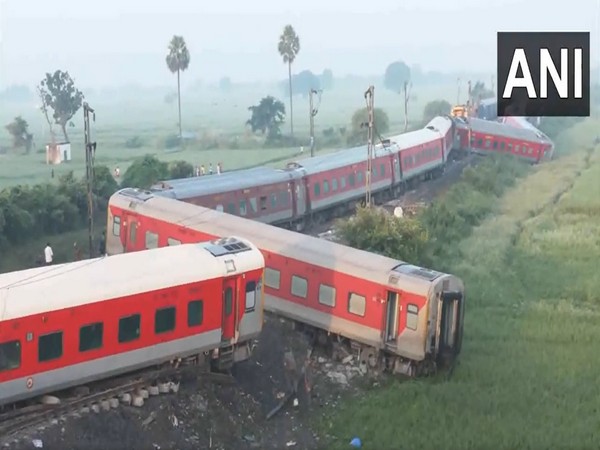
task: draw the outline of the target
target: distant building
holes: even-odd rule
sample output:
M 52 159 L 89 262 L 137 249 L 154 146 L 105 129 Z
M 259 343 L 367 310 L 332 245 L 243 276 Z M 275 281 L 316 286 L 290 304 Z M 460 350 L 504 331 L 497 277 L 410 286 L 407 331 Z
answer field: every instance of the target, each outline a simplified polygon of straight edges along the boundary
M 46 144 L 46 164 L 51 165 L 61 164 L 62 162 L 66 162 L 71 161 L 71 146 L 69 142 L 63 142 L 65 143 Z

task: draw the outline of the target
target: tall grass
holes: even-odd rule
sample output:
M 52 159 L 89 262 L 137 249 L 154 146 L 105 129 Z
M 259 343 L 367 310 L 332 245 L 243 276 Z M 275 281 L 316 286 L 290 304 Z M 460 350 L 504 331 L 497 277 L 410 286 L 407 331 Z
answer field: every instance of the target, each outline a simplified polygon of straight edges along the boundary
M 600 255 L 600 150 L 589 147 L 589 136 L 556 161 L 538 167 L 504 195 L 497 205 L 496 215 L 488 218 L 465 239 L 446 244 L 460 249 L 449 253 L 451 260 L 441 261 L 465 281 L 467 288 L 467 311 L 463 352 L 452 378 L 409 381 L 390 381 L 366 395 L 349 398 L 335 409 L 326 411 L 320 424 L 328 449 L 347 449 L 349 440 L 356 435 L 361 437 L 366 449 L 432 449 L 599 448 L 600 435 L 597 431 L 597 399 L 600 392 L 600 360 L 597 356 L 600 312 L 600 278 L 596 264 Z M 598 126 L 582 123 L 564 135 L 562 142 L 576 141 L 581 134 Z

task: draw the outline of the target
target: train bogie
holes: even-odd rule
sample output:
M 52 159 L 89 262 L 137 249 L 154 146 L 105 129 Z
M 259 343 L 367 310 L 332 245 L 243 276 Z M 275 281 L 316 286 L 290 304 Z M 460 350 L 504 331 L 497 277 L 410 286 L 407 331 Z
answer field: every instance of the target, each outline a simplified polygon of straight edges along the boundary
M 115 218 L 128 217 L 128 221 L 134 220 L 144 229 L 159 236 L 157 242 L 166 245 L 171 238 L 181 242 L 193 242 L 239 232 L 254 242 L 263 253 L 265 260 L 264 288 L 266 309 L 303 324 L 318 333 L 336 335 L 359 345 L 362 349 L 382 356 L 382 360 L 402 371 L 410 373 L 429 364 L 434 364 L 442 354 L 459 350 L 464 304 L 462 283 L 454 277 L 412 266 L 389 258 L 212 210 L 145 194 L 134 190 L 124 190 L 112 196 L 109 206 L 110 212 L 108 230 Z M 144 250 L 143 240 L 132 246 L 123 246 L 120 231 L 107 238 L 109 252 Z M 440 310 L 440 299 L 446 299 L 451 308 Z
M 193 244 L 32 269 L 0 275 L 0 405 L 192 355 L 204 358 L 205 353 L 218 352 L 218 365 L 225 366 L 248 357 L 250 341 L 262 330 L 262 282 L 264 258 L 259 250 L 246 240 L 232 238 L 208 243 Z

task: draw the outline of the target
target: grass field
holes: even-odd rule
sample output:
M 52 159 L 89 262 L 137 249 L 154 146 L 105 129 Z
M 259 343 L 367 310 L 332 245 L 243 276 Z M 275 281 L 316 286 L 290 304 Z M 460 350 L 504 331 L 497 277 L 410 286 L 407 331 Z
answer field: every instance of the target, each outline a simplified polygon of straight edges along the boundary
M 286 98 L 277 89 L 267 86 L 257 89 L 240 88 L 228 94 L 206 90 L 182 94 L 183 130 L 197 134 L 197 138 L 181 151 L 172 152 L 165 149 L 164 139 L 177 131 L 177 103 L 167 104 L 164 100 L 164 93 L 150 93 L 142 98 L 127 97 L 116 100 L 96 94 L 87 99 L 96 111 L 96 121 L 92 126 L 93 138 L 98 144 L 96 162 L 114 168 L 117 164 L 123 173 L 134 158 L 149 153 L 167 161 L 182 159 L 194 164 L 222 163 L 225 170 L 250 166 L 277 159 L 283 161 L 297 157 L 300 148 L 263 148 L 261 139 L 251 134 L 244 126 L 250 115 L 247 107 L 256 104 L 264 95 L 275 95 L 289 107 Z M 72 145 L 72 162 L 50 167 L 45 164 L 45 154 L 36 152 L 26 156 L 10 153 L 0 156 L 0 188 L 21 183 L 34 183 L 50 180 L 52 167 L 56 176 L 73 169 L 77 175 L 84 175 L 83 126 L 83 113 L 80 109 L 74 120 L 75 127 L 67 129 Z M 351 116 L 355 110 L 365 106 L 364 91 L 368 86 L 340 86 L 323 94 L 319 112 L 315 119 L 315 135 L 318 143 L 324 129 L 344 127 L 350 128 Z M 17 115 L 22 115 L 29 123 L 39 152 L 49 140 L 48 125 L 36 106 L 36 101 L 29 104 L 6 104 L 0 110 L 0 147 L 11 145 L 10 138 L 4 127 Z M 456 86 L 415 87 L 408 117 L 415 122 L 421 120 L 425 104 L 433 99 L 454 99 Z M 402 132 L 404 119 L 401 96 L 376 85 L 375 107 L 384 108 L 390 119 L 391 125 L 390 134 Z M 294 126 L 295 136 L 309 142 L 308 99 L 297 95 L 294 99 Z M 127 148 L 126 141 L 136 137 L 143 143 L 136 149 Z M 285 123 L 282 130 L 289 134 L 289 124 Z
M 561 159 L 536 167 L 533 174 L 520 182 L 502 198 L 498 214 L 482 223 L 460 246 L 462 257 L 451 264 L 453 272 L 465 280 L 467 292 L 467 308 L 464 345 L 459 364 L 450 380 L 442 378 L 412 381 L 394 381 L 358 398 L 350 398 L 327 413 L 321 423 L 323 434 L 332 437 L 327 449 L 345 449 L 353 436 L 360 436 L 366 449 L 486 449 L 599 448 L 600 438 L 597 429 L 597 399 L 599 395 L 600 360 L 597 356 L 597 343 L 600 339 L 600 278 L 597 266 L 600 254 L 600 149 L 590 146 L 600 122 L 588 120 L 561 136 L 557 143 L 563 150 Z

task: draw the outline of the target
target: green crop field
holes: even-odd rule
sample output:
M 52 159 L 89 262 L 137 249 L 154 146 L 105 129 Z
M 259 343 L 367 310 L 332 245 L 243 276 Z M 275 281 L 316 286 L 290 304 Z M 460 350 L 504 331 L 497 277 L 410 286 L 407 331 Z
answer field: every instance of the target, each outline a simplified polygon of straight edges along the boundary
M 177 102 L 166 104 L 163 93 L 136 97 L 132 95 L 113 100 L 109 95 L 91 94 L 88 101 L 96 111 L 96 122 L 92 124 L 93 138 L 98 143 L 96 163 L 107 165 L 112 169 L 118 165 L 123 174 L 133 159 L 146 154 L 153 154 L 165 161 L 184 160 L 196 165 L 222 162 L 224 170 L 244 167 L 276 161 L 277 166 L 300 155 L 300 146 L 288 148 L 265 148 L 260 137 L 254 135 L 244 126 L 250 115 L 248 107 L 257 103 L 265 95 L 273 95 L 282 100 L 288 109 L 288 100 L 274 86 L 252 89 L 241 87 L 227 94 L 204 89 L 199 92 L 182 92 L 183 129 L 197 136 L 181 150 L 175 151 L 165 149 L 165 138 L 177 132 Z M 21 183 L 34 183 L 50 180 L 52 167 L 56 176 L 71 170 L 79 176 L 84 174 L 83 111 L 79 111 L 73 121 L 75 126 L 67 128 L 72 146 L 72 161 L 58 166 L 46 166 L 44 148 L 49 139 L 48 125 L 34 100 L 26 104 L 4 104 L 0 110 L 0 147 L 8 148 L 11 144 L 10 137 L 4 127 L 16 116 L 20 115 L 29 122 L 37 149 L 28 155 L 15 154 L 12 150 L 0 155 L 0 188 Z M 352 113 L 357 109 L 365 106 L 364 91 L 368 86 L 356 85 L 343 85 L 323 94 L 319 112 L 315 119 L 315 135 L 318 143 L 325 129 L 332 127 L 337 131 L 343 126 L 349 130 Z M 456 94 L 456 86 L 414 87 L 409 112 L 411 123 L 421 121 L 424 105 L 429 101 L 439 99 L 451 100 Z M 390 120 L 390 135 L 401 132 L 403 128 L 404 116 L 401 96 L 377 86 L 375 94 L 375 106 L 386 111 Z M 307 147 L 309 140 L 308 99 L 301 96 L 294 96 L 294 126 L 295 136 L 306 142 Z M 135 138 L 140 142 L 139 148 L 128 148 L 125 142 Z M 343 147 L 343 143 L 327 146 L 322 151 Z M 289 133 L 289 124 L 285 123 L 282 129 L 284 133 Z M 62 140 L 60 129 L 56 127 L 58 139 Z
M 454 273 L 465 280 L 467 292 L 467 307 L 464 344 L 459 364 L 449 380 L 439 376 L 429 380 L 391 382 L 357 398 L 349 398 L 334 411 L 328 411 L 321 425 L 323 433 L 331 437 L 327 449 L 346 448 L 352 436 L 360 436 L 366 449 L 487 449 L 598 448 L 600 441 L 597 424 L 600 366 L 597 350 L 600 339 L 600 277 L 597 264 L 600 258 L 600 149 L 592 144 L 600 122 L 589 119 L 559 137 L 560 159 L 537 167 L 502 198 L 498 213 L 481 224 L 470 237 L 458 244 L 462 257 L 450 263 Z

